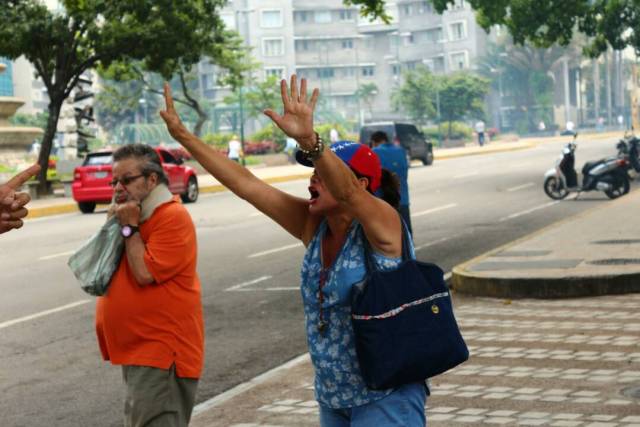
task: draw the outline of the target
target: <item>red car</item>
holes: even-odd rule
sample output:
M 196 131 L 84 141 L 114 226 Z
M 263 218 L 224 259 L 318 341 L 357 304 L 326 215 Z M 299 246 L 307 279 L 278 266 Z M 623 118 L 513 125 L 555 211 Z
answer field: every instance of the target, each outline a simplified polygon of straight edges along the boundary
M 95 210 L 96 204 L 107 204 L 112 202 L 113 188 L 109 185 L 112 178 L 112 166 L 113 160 L 111 151 L 101 151 L 87 154 L 82 166 L 75 168 L 72 188 L 73 198 L 78 204 L 80 211 L 84 213 L 91 213 Z M 183 161 L 175 157 L 165 148 L 155 148 L 161 160 L 166 175 L 169 181 L 169 190 L 174 194 L 179 194 L 184 203 L 192 203 L 197 200 L 199 192 L 196 172 L 193 168 L 183 165 Z

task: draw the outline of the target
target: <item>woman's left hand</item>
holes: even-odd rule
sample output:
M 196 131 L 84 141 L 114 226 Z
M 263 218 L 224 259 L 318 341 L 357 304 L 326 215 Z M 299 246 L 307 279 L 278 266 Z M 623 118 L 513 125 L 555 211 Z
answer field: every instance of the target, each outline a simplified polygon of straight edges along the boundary
M 297 78 L 295 74 L 291 76 L 291 87 L 289 92 L 285 79 L 281 80 L 281 94 L 284 107 L 284 112 L 282 116 L 272 110 L 268 109 L 263 112 L 289 137 L 296 139 L 302 148 L 308 150 L 313 149 L 316 142 L 313 126 L 313 115 L 319 94 L 319 90 L 315 88 L 309 101 L 307 98 L 307 83 L 305 78 L 301 79 L 300 88 L 298 92 Z

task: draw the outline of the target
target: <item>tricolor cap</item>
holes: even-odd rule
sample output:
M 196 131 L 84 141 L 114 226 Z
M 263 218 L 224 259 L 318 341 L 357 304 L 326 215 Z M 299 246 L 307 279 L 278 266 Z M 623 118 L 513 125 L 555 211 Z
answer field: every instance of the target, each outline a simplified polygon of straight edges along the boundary
M 330 146 L 331 150 L 352 169 L 362 176 L 369 178 L 369 189 L 373 194 L 380 186 L 382 173 L 380 160 L 376 154 L 366 145 L 350 141 L 338 141 Z M 305 166 L 312 167 L 314 166 L 312 162 L 304 156 L 304 155 L 299 149 L 296 153 L 296 158 L 297 162 Z

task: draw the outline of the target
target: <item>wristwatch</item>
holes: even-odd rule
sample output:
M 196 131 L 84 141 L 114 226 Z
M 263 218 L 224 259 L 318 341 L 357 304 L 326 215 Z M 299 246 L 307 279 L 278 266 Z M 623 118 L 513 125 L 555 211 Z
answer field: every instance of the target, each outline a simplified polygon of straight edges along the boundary
M 124 238 L 128 238 L 132 236 L 136 233 L 139 232 L 139 226 L 132 225 L 126 224 L 128 225 L 123 225 L 121 228 L 121 234 Z

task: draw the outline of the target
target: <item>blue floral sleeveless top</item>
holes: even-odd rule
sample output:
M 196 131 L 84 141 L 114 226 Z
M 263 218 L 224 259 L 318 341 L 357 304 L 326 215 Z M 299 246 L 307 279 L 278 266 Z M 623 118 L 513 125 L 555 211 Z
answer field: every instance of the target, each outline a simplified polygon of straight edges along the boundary
M 323 272 L 321 257 L 321 242 L 327 227 L 323 220 L 309 245 L 302 263 L 301 278 L 301 290 L 304 308 L 307 339 L 309 351 L 315 371 L 315 396 L 319 403 L 330 408 L 346 408 L 360 406 L 380 399 L 391 393 L 393 389 L 375 391 L 367 388 L 361 375 L 356 353 L 350 308 L 352 287 L 363 280 L 366 273 L 363 240 L 364 236 L 358 223 L 354 220 L 348 232 L 346 240 L 331 266 Z M 402 258 L 389 258 L 373 252 L 374 261 L 378 269 L 387 270 L 395 268 L 400 262 Z M 319 292 L 321 278 L 323 281 L 321 298 Z M 319 327 L 320 323 L 325 323 L 324 328 Z M 411 247 L 411 257 L 415 256 Z M 319 309 L 322 300 L 322 310 Z

